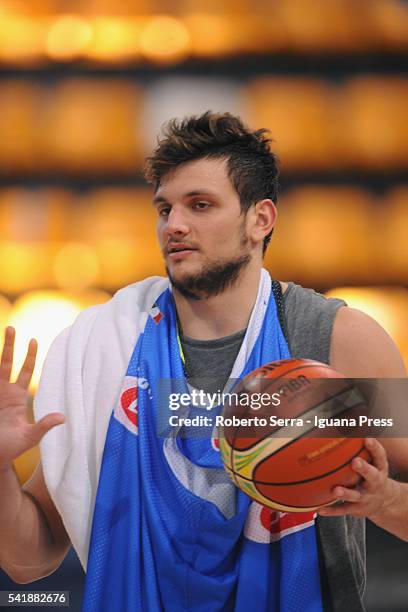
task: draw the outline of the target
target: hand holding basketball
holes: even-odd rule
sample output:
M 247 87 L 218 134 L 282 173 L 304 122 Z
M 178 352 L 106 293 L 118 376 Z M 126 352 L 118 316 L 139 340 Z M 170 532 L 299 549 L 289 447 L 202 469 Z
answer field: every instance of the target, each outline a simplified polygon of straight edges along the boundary
M 220 432 L 220 449 L 226 470 L 236 485 L 252 498 L 262 504 L 284 512 L 307 512 L 338 501 L 333 491 L 334 486 L 353 487 L 360 481 L 360 475 L 350 465 L 357 458 L 369 460 L 369 454 L 362 437 L 350 437 L 350 429 L 347 424 L 355 420 L 352 416 L 367 410 L 365 398 L 356 388 L 352 381 L 326 364 L 310 360 L 293 358 L 269 363 L 251 372 L 235 389 L 238 400 L 224 407 L 223 414 L 225 418 Z M 262 420 L 250 419 L 254 396 L 267 396 Z M 318 420 L 324 415 L 338 418 L 328 419 L 323 429 L 319 427 Z M 248 395 L 249 388 L 251 400 L 241 405 L 240 397 Z M 335 422 L 345 420 L 346 425 L 338 427 Z M 282 418 L 277 420 L 270 416 L 275 414 Z M 276 398 L 277 406 L 271 401 Z
M 352 469 L 363 478 L 362 482 L 354 488 L 349 488 L 336 486 L 333 490 L 333 494 L 345 503 L 332 507 L 321 508 L 318 513 L 324 516 L 339 516 L 347 514 L 361 517 L 365 517 L 375 520 L 376 515 L 380 514 L 386 506 L 393 504 L 397 496 L 397 483 L 388 477 L 388 464 L 386 452 L 382 445 L 376 440 L 368 437 L 365 441 L 365 446 L 373 459 L 371 464 L 361 458 L 354 459 L 351 464 Z

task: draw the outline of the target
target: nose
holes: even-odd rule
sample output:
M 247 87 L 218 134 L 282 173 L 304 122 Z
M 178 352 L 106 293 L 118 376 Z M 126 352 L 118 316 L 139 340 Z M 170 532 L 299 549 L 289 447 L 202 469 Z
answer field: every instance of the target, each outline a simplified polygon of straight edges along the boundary
M 167 217 L 166 221 L 165 232 L 168 237 L 177 236 L 183 236 L 187 235 L 190 231 L 186 216 L 183 210 L 173 205 Z

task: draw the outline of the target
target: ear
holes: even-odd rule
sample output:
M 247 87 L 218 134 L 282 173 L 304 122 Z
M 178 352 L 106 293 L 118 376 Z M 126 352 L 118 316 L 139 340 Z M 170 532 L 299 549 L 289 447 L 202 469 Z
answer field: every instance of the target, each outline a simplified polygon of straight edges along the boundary
M 265 199 L 256 203 L 252 208 L 253 212 L 249 229 L 249 233 L 254 243 L 263 242 L 264 238 L 268 235 L 275 225 L 278 215 L 276 206 L 271 199 Z

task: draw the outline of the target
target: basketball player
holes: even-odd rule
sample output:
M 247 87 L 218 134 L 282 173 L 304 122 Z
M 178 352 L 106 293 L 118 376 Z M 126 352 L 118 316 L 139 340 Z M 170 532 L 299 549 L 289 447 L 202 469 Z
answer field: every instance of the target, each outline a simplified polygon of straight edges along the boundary
M 353 490 L 338 486 L 333 493 L 345 504 L 298 516 L 288 529 L 284 517 L 261 507 L 235 488 L 224 473 L 214 439 L 190 439 L 177 430 L 159 438 L 155 424 L 160 408 L 157 380 L 176 380 L 210 390 L 223 389 L 228 377 L 238 377 L 269 361 L 292 357 L 316 359 L 351 377 L 405 377 L 404 365 L 394 344 L 381 327 L 367 315 L 292 283 L 273 281 L 261 265 L 277 219 L 278 164 L 264 130 L 252 132 L 231 114 L 207 114 L 170 123 L 147 164 L 146 175 L 154 190 L 153 204 L 157 212 L 157 233 L 169 278 L 150 278 L 119 291 L 110 302 L 84 311 L 73 325 L 56 339 L 47 358 L 35 407 L 36 425 L 26 420 L 27 390 L 35 362 L 36 344 L 32 340 L 17 382 L 9 383 L 13 357 L 14 330 L 7 328 L 0 369 L 0 565 L 15 582 L 26 583 L 52 573 L 60 564 L 72 542 L 87 573 L 83 610 L 153 611 L 280 610 L 363 610 L 364 570 L 364 516 L 401 538 L 408 539 L 408 486 L 390 478 L 387 465 L 400 474 L 408 474 L 407 442 L 398 439 L 366 440 L 373 464 L 354 459 L 352 468 L 363 477 L 363 485 Z M 11 461 L 41 441 L 42 460 L 30 481 L 20 488 Z

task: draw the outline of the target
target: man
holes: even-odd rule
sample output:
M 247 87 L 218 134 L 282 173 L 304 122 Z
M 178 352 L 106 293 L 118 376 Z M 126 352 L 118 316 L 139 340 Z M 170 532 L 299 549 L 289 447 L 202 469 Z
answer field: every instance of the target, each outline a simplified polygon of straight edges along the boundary
M 228 482 L 214 440 L 182 437 L 177 427 L 162 439 L 156 431 L 161 407 L 157 384 L 162 378 L 186 389 L 186 380 L 208 389 L 223 388 L 229 378 L 242 376 L 266 362 L 293 356 L 322 360 L 349 377 L 405 377 L 405 369 L 392 340 L 369 316 L 290 283 L 272 282 L 261 263 L 277 218 L 278 166 L 263 130 L 252 132 L 235 116 L 208 114 L 170 123 L 147 165 L 146 177 L 153 184 L 158 236 L 169 279 L 151 278 L 121 290 L 108 304 L 88 309 L 56 339 L 45 364 L 35 409 L 37 425 L 29 425 L 25 416 L 27 389 L 35 359 L 35 342 L 31 341 L 25 363 L 16 384 L 10 384 L 14 331 L 7 329 L 0 373 L 0 485 L 4 495 L 0 515 L 0 564 L 16 582 L 30 582 L 57 569 L 72 542 L 87 573 L 84 610 L 243 610 L 251 606 L 260 610 L 362 609 L 364 543 L 361 516 L 408 540 L 408 487 L 388 477 L 387 456 L 395 471 L 408 473 L 408 454 L 404 440 L 366 440 L 373 464 L 355 460 L 352 467 L 365 479 L 358 489 L 335 488 L 334 494 L 346 503 L 300 519 L 295 532 L 275 542 L 262 520 L 263 509 Z M 21 491 L 10 461 L 41 440 L 42 463 Z M 268 514 L 270 524 L 281 516 Z

